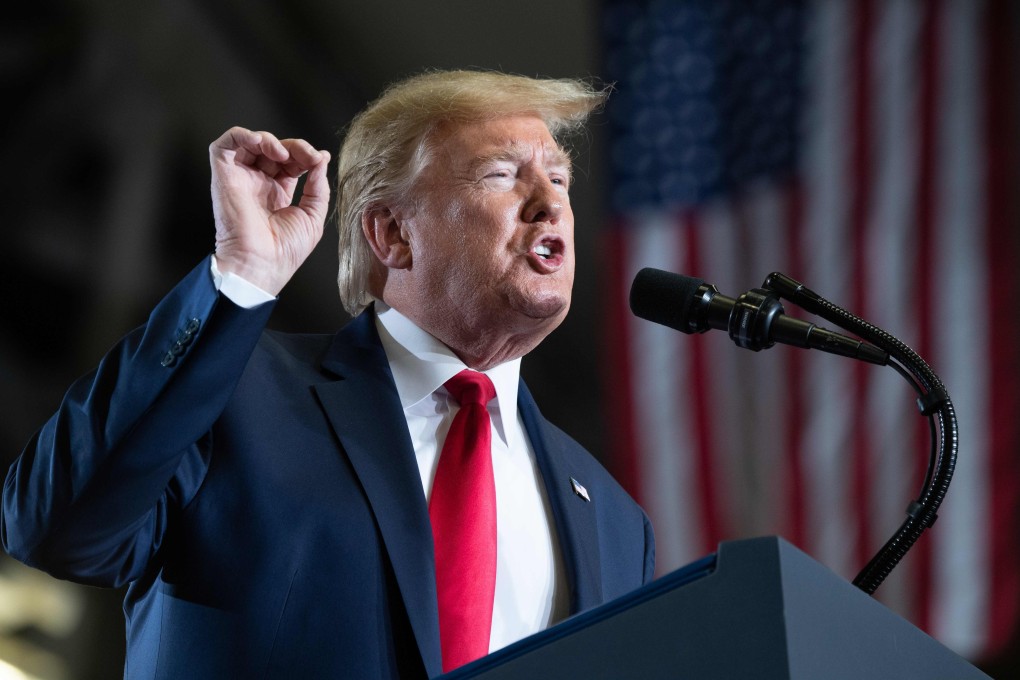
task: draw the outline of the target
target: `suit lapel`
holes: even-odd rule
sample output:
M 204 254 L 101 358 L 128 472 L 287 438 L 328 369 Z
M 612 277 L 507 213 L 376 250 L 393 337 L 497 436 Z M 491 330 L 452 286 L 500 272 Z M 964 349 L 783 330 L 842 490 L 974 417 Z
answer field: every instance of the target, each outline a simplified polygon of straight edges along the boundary
M 597 496 L 586 500 L 576 493 L 570 480 L 575 479 L 582 485 L 586 482 L 577 470 L 571 470 L 565 450 L 566 446 L 577 446 L 547 424 L 522 380 L 518 392 L 518 405 L 544 481 L 562 551 L 570 588 L 570 614 L 602 604 L 603 597 L 596 515 Z
M 363 487 L 379 527 L 428 675 L 432 677 L 442 673 L 432 536 L 421 480 L 402 410 L 385 354 L 379 342 L 371 311 L 362 314 L 338 333 L 322 366 L 341 377 L 338 381 L 315 386 L 316 393 Z

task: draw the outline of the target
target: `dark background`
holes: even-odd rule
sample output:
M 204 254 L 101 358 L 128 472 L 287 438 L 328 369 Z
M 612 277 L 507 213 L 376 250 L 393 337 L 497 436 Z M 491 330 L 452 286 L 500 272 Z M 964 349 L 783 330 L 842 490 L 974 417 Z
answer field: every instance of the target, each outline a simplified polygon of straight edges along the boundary
M 212 249 L 212 224 L 207 146 L 229 126 L 238 125 L 306 139 L 336 153 L 346 122 L 388 83 L 427 68 L 479 67 L 537 76 L 597 77 L 603 73 L 599 2 L 518 0 L 513 3 L 382 1 L 377 2 L 232 0 L 54 0 L 7 7 L 0 29 L 3 84 L 0 219 L 4 245 L 0 285 L 0 464 L 5 470 L 37 427 L 53 412 L 69 383 L 95 365 L 109 345 L 144 320 L 150 307 Z M 600 307 L 607 258 L 602 233 L 608 225 L 604 145 L 607 123 L 598 116 L 578 148 L 572 197 L 576 218 L 578 268 L 573 309 L 565 324 L 523 363 L 524 375 L 546 413 L 597 456 L 606 457 L 600 362 L 605 315 Z M 46 680 L 119 678 L 123 663 L 123 625 L 117 592 L 71 586 L 43 577 L 0 555 L 0 677 L 6 659 Z M 283 294 L 270 325 L 282 330 L 333 331 L 346 320 L 335 293 L 336 237 L 331 223 L 321 244 Z
M 495 3 L 386 1 L 370 3 L 246 0 L 144 0 L 23 3 L 6 13 L 2 26 L 3 132 L 2 228 L 5 244 L 0 293 L 0 463 L 5 468 L 56 406 L 70 382 L 90 369 L 119 337 L 144 321 L 151 306 L 212 249 L 213 226 L 209 195 L 208 145 L 228 127 L 238 125 L 306 139 L 335 154 L 348 119 L 391 82 L 427 68 L 491 68 L 533 76 L 588 77 L 600 74 L 598 5 L 584 1 Z M 122 674 L 123 626 L 117 593 L 49 582 L 0 554 L 0 613 L 1 659 L 12 660 L 46 678 L 111 678 Z M 606 123 L 596 120 L 588 139 L 578 140 L 574 201 L 579 264 L 574 307 L 565 325 L 524 363 L 523 373 L 548 415 L 599 456 L 604 455 L 598 365 L 598 235 L 604 224 L 598 147 Z M 271 324 L 277 329 L 332 332 L 346 320 L 335 292 L 336 235 L 332 222 L 321 244 L 282 295 Z

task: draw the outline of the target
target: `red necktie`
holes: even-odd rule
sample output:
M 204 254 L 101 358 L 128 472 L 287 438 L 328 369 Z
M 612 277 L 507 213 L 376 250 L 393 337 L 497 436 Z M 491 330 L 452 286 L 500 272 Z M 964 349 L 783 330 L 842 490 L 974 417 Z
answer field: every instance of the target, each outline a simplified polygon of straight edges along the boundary
M 429 505 L 434 541 L 443 671 L 447 672 L 487 654 L 491 629 L 496 573 L 496 498 L 491 456 L 491 428 L 486 405 L 496 394 L 489 377 L 475 371 L 463 370 L 444 384 L 460 406 L 447 435 L 439 460 Z

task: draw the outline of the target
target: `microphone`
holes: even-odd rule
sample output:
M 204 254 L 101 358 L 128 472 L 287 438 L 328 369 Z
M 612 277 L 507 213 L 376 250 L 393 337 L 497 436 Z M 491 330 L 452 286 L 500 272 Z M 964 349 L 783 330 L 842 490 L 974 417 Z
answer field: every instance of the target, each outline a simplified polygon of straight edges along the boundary
M 702 333 L 712 329 L 725 330 L 738 346 L 755 351 L 772 347 L 776 342 L 802 348 L 815 349 L 880 365 L 888 364 L 889 354 L 866 342 L 825 329 L 814 324 L 787 316 L 777 294 L 768 289 L 752 289 L 735 299 L 720 294 L 716 287 L 699 279 L 646 267 L 635 276 L 630 293 L 630 308 L 636 316 L 688 334 Z

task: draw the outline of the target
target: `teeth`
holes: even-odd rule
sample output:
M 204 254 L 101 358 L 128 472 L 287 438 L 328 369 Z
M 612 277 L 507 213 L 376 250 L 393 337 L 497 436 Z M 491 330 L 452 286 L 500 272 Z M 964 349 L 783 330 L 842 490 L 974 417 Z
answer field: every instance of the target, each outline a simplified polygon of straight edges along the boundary
M 548 245 L 541 244 L 536 246 L 534 250 L 535 253 L 544 258 L 548 258 L 552 256 L 552 252 Z

